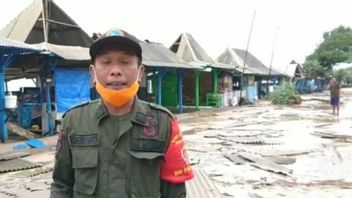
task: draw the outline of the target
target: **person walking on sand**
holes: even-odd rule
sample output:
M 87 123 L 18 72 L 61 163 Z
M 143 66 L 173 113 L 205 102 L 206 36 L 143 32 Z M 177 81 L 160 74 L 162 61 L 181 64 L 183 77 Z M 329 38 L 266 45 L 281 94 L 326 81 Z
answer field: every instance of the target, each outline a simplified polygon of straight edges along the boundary
M 337 78 L 333 77 L 332 78 L 330 82 L 330 104 L 332 105 L 333 109 L 333 113 L 334 115 L 339 115 L 340 99 L 340 90 L 341 86 L 340 85 L 336 79 Z M 335 113 L 336 111 L 336 114 Z

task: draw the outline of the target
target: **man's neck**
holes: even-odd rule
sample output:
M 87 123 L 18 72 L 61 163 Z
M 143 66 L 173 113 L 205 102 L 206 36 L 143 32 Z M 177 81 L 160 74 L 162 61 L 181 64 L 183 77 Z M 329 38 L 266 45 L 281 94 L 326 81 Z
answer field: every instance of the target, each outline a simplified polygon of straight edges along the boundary
M 108 111 L 109 115 L 118 116 L 120 116 L 130 112 L 132 109 L 135 98 L 125 104 L 119 107 L 117 107 L 105 101 L 103 101 L 103 102 L 105 106 L 107 111 Z

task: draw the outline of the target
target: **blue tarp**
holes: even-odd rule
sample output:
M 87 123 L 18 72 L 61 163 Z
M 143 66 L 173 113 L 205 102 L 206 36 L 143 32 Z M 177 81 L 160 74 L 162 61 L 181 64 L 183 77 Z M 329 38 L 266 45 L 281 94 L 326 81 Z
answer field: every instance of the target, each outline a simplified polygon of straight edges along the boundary
M 257 86 L 255 85 L 251 86 L 248 86 L 247 89 L 247 100 L 251 101 L 252 102 L 256 101 L 258 99 Z
M 66 111 L 70 108 L 85 101 L 90 101 L 90 76 L 88 70 L 75 70 L 69 69 L 57 68 L 54 73 L 55 83 L 56 100 L 57 106 L 57 112 L 62 113 Z

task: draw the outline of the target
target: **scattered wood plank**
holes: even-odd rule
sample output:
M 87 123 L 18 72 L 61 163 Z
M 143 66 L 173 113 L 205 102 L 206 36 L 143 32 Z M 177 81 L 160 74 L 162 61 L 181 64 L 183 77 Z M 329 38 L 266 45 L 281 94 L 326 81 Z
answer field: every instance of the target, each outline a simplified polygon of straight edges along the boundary
M 20 136 L 24 137 L 28 139 L 32 139 L 40 137 L 38 136 L 34 133 L 21 127 L 16 124 L 12 122 L 7 121 L 9 122 L 7 122 L 7 127 L 9 131 L 14 133 Z

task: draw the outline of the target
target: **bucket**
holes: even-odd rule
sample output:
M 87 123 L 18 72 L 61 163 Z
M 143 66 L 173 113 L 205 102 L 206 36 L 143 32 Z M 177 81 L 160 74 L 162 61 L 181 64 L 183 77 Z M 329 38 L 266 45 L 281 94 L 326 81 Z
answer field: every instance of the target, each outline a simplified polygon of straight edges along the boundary
M 11 95 L 6 95 L 5 98 L 5 108 L 8 109 L 15 109 L 17 106 L 17 96 Z

